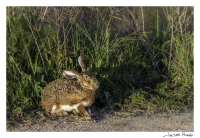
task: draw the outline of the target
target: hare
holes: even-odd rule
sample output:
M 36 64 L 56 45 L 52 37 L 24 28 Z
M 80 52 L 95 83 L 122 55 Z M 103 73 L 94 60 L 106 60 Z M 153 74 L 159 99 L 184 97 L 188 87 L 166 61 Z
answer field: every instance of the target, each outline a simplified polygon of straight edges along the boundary
M 89 106 L 91 106 L 94 101 L 95 96 L 95 92 L 101 84 L 99 82 L 94 75 L 87 71 L 85 60 L 85 56 L 83 50 L 80 50 L 80 54 L 78 58 L 78 62 L 81 67 L 82 71 L 81 73 L 78 72 L 74 70 L 64 70 L 62 74 L 67 78 L 63 78 L 57 79 L 49 83 L 43 90 L 41 94 L 41 104 L 44 109 L 49 113 L 53 115 L 67 115 L 67 112 L 73 112 L 81 114 L 86 120 L 93 122 L 96 122 L 90 117 L 90 113 Z

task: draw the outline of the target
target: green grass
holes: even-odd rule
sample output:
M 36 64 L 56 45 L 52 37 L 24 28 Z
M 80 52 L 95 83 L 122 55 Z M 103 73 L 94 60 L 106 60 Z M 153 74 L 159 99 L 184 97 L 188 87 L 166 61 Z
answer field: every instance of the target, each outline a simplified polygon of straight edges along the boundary
M 76 54 L 79 49 L 83 49 L 86 53 L 87 59 L 88 70 L 96 75 L 102 86 L 97 91 L 94 106 L 100 108 L 111 105 L 117 104 L 126 109 L 138 108 L 156 111 L 186 110 L 193 107 L 193 61 L 194 57 L 193 52 L 194 44 L 193 40 L 194 36 L 193 25 L 193 8 L 189 7 L 175 7 L 161 8 L 162 12 L 155 7 L 150 13 L 157 16 L 148 17 L 152 18 L 154 26 L 151 26 L 151 31 L 141 31 L 137 17 L 128 7 L 123 7 L 127 12 L 124 16 L 124 12 L 117 12 L 121 8 L 113 7 L 31 7 L 7 7 L 7 17 L 6 21 L 7 25 L 6 70 L 7 71 L 6 90 L 7 117 L 23 117 L 25 113 L 41 110 L 40 101 L 40 95 L 42 90 L 47 84 L 53 80 L 62 77 L 60 72 L 64 69 L 71 69 L 80 70 L 77 60 Z M 128 30 L 120 28 L 127 25 Z M 160 18 L 162 13 L 165 18 Z M 145 24 L 146 19 L 142 20 Z

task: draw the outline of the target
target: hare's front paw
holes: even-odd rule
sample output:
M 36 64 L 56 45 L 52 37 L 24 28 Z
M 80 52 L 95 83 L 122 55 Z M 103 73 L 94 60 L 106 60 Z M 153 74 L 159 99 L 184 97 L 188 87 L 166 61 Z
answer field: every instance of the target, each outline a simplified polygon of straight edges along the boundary
M 89 117 L 85 118 L 87 121 L 95 123 L 97 122 L 93 119 Z
M 51 113 L 51 115 L 56 116 L 60 116 L 65 117 L 63 116 L 68 116 L 68 113 L 66 111 L 62 110 L 58 112 L 55 112 Z
M 68 116 L 68 113 L 66 111 L 62 110 L 60 112 L 60 116 Z

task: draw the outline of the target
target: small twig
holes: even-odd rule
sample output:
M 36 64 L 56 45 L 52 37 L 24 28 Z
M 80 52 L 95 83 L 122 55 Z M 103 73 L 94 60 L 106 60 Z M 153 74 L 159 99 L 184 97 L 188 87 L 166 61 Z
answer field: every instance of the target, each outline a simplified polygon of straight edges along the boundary
M 142 18 L 143 26 L 143 32 L 144 30 L 144 20 L 143 9 L 141 5 L 141 7 Z
M 45 9 L 44 14 L 42 18 L 42 21 L 44 21 L 44 18 L 46 14 L 48 7 L 48 5 Z
M 172 48 L 174 36 L 174 34 L 173 30 L 174 32 L 173 27 L 173 18 L 171 18 L 171 42 L 169 51 L 169 55 L 168 68 L 168 77 L 170 74 L 170 67 L 172 54 Z
M 184 41 L 183 36 L 182 24 L 181 21 L 182 15 L 180 15 L 180 11 L 179 6 L 177 10 L 178 17 L 179 29 L 180 29 L 182 41 Z

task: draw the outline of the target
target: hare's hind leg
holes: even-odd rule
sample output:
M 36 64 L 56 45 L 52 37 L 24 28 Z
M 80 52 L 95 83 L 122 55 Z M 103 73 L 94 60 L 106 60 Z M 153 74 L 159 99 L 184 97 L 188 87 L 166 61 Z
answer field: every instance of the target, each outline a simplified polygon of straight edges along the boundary
M 96 122 L 97 121 L 93 120 L 85 109 L 83 105 L 81 103 L 77 108 L 78 112 L 88 121 L 92 122 Z
M 66 111 L 62 110 L 59 104 L 54 104 L 52 107 L 52 109 L 50 113 L 52 114 L 50 115 L 61 116 L 67 116 L 68 114 Z

